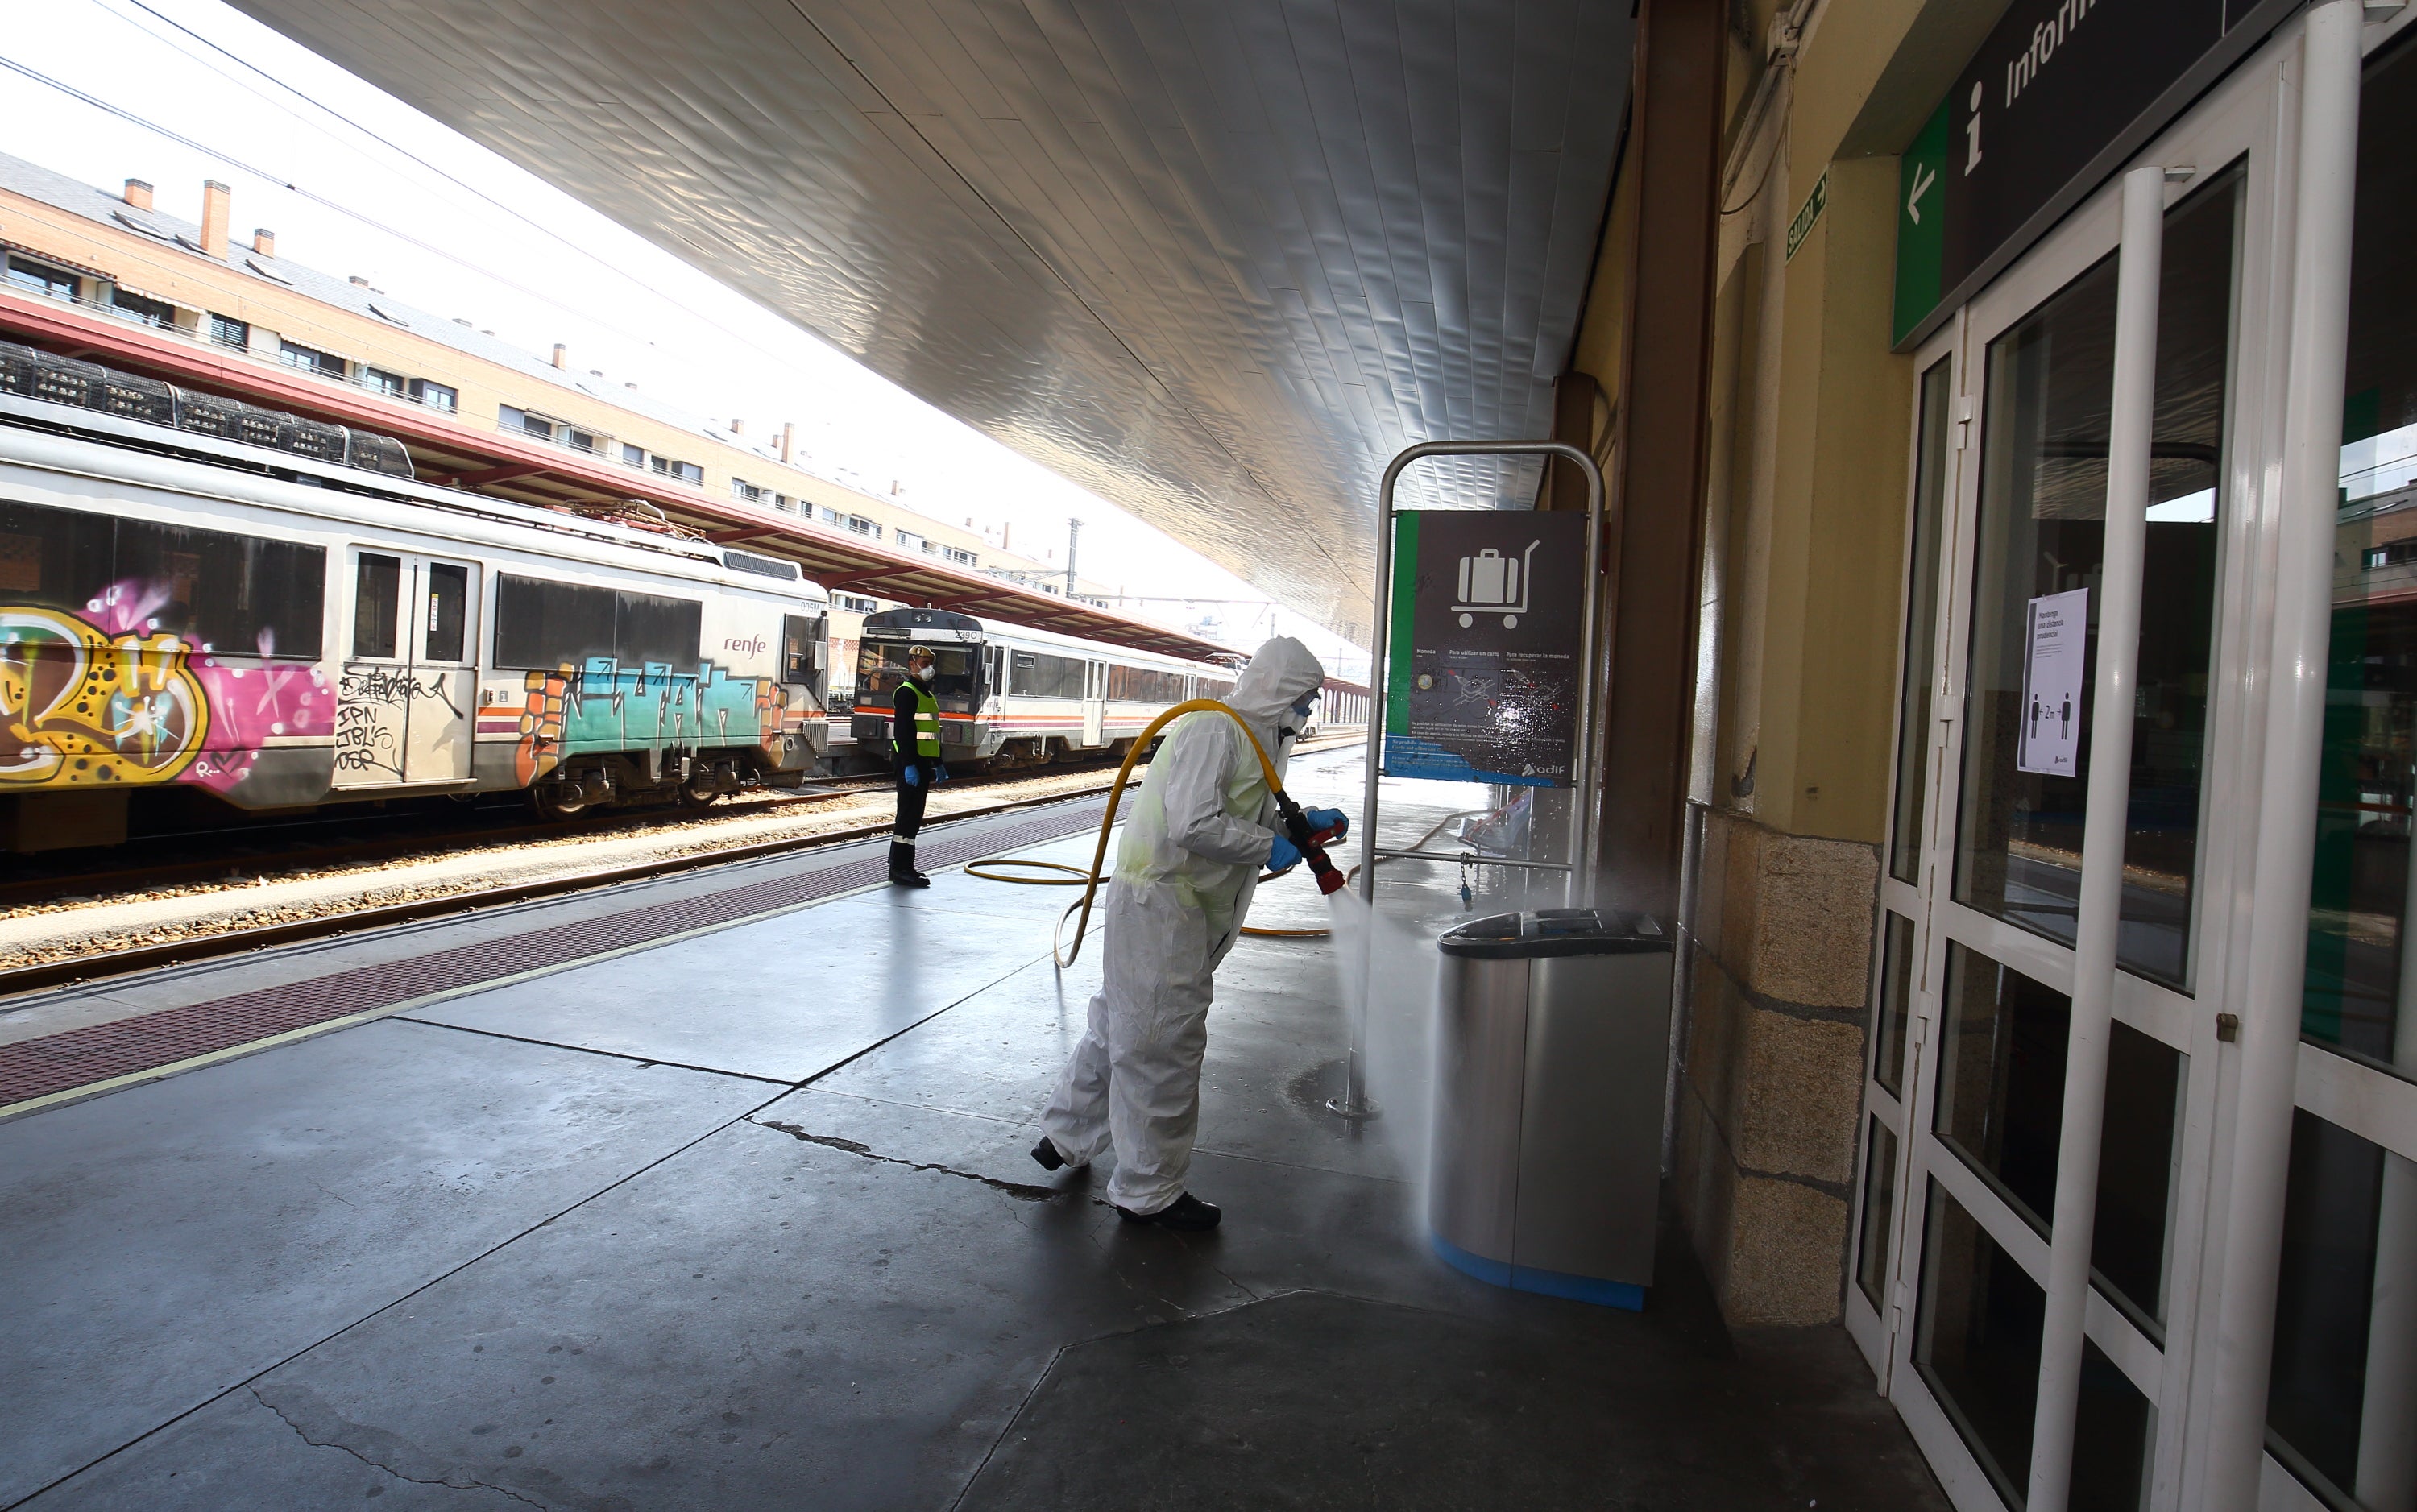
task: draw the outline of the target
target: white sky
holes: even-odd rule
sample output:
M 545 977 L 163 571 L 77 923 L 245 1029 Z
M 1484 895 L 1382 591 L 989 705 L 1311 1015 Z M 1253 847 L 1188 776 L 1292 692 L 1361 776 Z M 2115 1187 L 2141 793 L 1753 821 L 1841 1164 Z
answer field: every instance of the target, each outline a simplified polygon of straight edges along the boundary
M 902 504 L 950 523 L 1011 524 L 1013 549 L 1035 558 L 1064 548 L 1068 517 L 1084 519 L 1077 567 L 1085 578 L 1143 595 L 1231 597 L 1229 605 L 1133 604 L 1128 612 L 1178 625 L 1215 612 L 1243 649 L 1273 628 L 1302 638 L 1334 673 L 1364 680 L 1366 655 L 1113 506 L 929 406 L 803 331 L 502 159 L 215 0 L 62 0 L 51 5 L 9 4 L 0 54 L 150 123 L 139 126 L 13 72 L 0 69 L 0 117 L 21 124 L 6 151 L 103 189 L 133 176 L 153 182 L 162 212 L 198 221 L 203 179 L 232 185 L 237 237 L 261 225 L 277 232 L 279 254 L 339 276 L 356 275 L 430 312 L 463 317 L 538 355 L 566 341 L 574 371 L 594 369 L 706 419 L 742 418 L 755 436 L 794 421 L 814 470 L 883 494 L 898 480 Z

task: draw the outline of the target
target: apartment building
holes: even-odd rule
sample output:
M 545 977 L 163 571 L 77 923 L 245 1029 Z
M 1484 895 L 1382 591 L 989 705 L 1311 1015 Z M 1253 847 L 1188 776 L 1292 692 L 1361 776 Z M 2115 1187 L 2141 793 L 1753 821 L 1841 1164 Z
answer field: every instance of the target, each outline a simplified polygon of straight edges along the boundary
M 1011 552 L 971 522 L 958 526 L 807 470 L 795 446 L 793 426 L 757 437 L 738 421 L 705 422 L 576 362 L 561 344 L 547 357 L 528 353 L 466 319 L 428 313 L 358 279 L 334 276 L 280 255 L 273 231 L 235 234 L 233 192 L 224 184 L 206 183 L 199 225 L 159 211 L 151 184 L 129 178 L 117 194 L 0 153 L 0 246 L 8 289 L 68 302 L 233 355 L 354 389 L 463 426 L 466 438 L 495 431 L 546 443 L 582 460 L 616 462 L 648 479 L 789 515 L 961 570 L 984 572 L 1050 595 L 1067 591 L 1059 564 Z M 419 476 L 526 503 L 592 511 L 620 504 L 575 476 L 485 465 L 413 444 Z M 860 618 L 889 601 L 841 588 L 834 593 L 835 663 L 845 676 Z M 1078 578 L 1073 596 L 1102 604 L 1113 590 Z M 241 388 L 241 364 L 227 370 L 229 388 Z

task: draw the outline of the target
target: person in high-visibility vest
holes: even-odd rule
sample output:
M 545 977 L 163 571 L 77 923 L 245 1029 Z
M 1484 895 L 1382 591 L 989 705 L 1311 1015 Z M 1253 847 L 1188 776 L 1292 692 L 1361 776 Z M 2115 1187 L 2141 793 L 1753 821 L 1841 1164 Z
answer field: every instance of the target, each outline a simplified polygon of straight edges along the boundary
M 891 736 L 896 780 L 896 813 L 889 858 L 889 880 L 896 885 L 928 887 L 931 880 L 915 867 L 917 839 L 930 791 L 946 774 L 941 763 L 939 707 L 930 684 L 936 661 L 930 649 L 917 644 L 906 652 L 908 676 L 899 684 L 894 700 Z

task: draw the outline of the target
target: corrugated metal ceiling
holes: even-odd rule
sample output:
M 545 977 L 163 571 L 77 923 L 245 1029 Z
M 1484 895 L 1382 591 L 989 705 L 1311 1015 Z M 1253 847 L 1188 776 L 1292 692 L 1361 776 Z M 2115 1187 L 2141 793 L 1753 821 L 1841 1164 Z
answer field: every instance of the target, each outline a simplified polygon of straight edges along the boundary
M 802 324 L 920 396 L 1118 504 L 1338 630 L 1364 633 L 1375 486 L 1390 455 L 1419 440 L 1543 435 L 1597 241 L 1628 82 L 1629 7 L 1623 0 L 1285 3 L 1281 0 L 237 0 L 234 3 Z M 1425 502 L 1491 503 L 1534 486 L 1474 463 L 1429 475 Z

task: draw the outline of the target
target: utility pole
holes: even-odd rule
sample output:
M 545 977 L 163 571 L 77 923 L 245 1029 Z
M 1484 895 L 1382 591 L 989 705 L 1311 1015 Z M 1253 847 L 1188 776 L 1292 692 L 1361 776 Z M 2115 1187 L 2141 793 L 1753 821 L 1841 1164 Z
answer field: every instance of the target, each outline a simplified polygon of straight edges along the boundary
M 1079 518 L 1070 517 L 1068 557 L 1064 571 L 1064 595 L 1070 601 L 1075 597 L 1075 582 L 1076 546 L 1080 531 L 1084 523 Z

